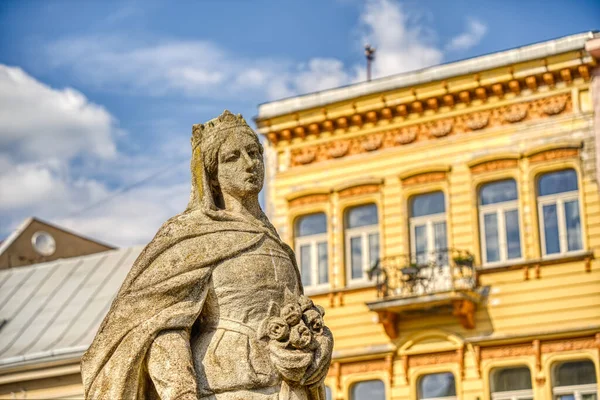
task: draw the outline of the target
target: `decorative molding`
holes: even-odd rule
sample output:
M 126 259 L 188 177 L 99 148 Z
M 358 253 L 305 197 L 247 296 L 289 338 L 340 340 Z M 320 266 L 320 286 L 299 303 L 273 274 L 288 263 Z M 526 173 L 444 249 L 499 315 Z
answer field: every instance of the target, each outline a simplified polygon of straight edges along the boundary
M 533 348 L 531 343 L 526 343 L 522 344 L 516 344 L 501 346 L 481 347 L 481 360 L 513 357 L 522 356 L 529 356 L 533 355 Z
M 386 311 L 379 311 L 378 314 L 378 321 L 382 324 L 384 329 L 386 333 L 390 339 L 396 339 L 399 333 L 398 328 L 398 315 L 392 312 Z
M 368 136 L 362 141 L 361 145 L 364 150 L 368 152 L 374 151 L 378 149 L 382 146 L 383 140 L 383 136 L 381 135 L 370 135 L 372 136 Z
M 459 363 L 459 351 L 448 351 L 450 352 L 445 352 L 425 354 L 413 355 L 408 356 L 408 364 L 409 368 L 420 366 L 433 365 L 448 363 Z
M 464 300 L 457 300 L 453 302 L 453 315 L 457 317 L 463 328 L 468 329 L 475 329 L 475 313 L 476 307 L 475 303 L 469 300 L 462 299 Z
M 365 185 L 355 186 L 345 189 L 341 190 L 338 197 L 343 198 L 360 195 L 367 194 L 375 193 L 379 191 L 379 185 L 375 184 L 369 184 Z
M 555 115 L 559 114 L 564 111 L 569 96 L 566 94 L 559 96 L 554 96 L 546 99 L 542 104 L 542 109 L 546 115 Z
M 313 194 L 311 195 L 307 195 L 293 199 L 288 202 L 288 205 L 290 208 L 310 204 L 321 203 L 325 203 L 329 201 L 329 194 Z
M 358 373 L 379 372 L 388 372 L 388 364 L 384 358 L 381 359 L 360 361 L 347 363 L 341 363 L 341 372 L 342 376 Z
M 436 140 L 446 137 L 516 123 L 521 121 L 545 119 L 559 114 L 570 113 L 572 109 L 571 93 L 563 93 L 547 97 L 471 113 L 467 113 L 428 122 L 423 122 L 351 138 L 336 138 L 324 143 L 309 145 L 291 150 L 291 167 L 321 162 L 358 154 L 372 152 L 388 148 L 403 146 L 422 141 L 431 140 Z M 340 127 L 339 119 L 336 123 Z
M 579 150 L 575 148 L 564 148 L 560 149 L 555 149 L 543 151 L 536 154 L 530 156 L 529 159 L 530 163 L 544 162 L 554 160 L 570 158 L 574 158 L 578 157 Z
M 439 171 L 433 172 L 427 172 L 411 176 L 402 180 L 403 186 L 410 186 L 429 183 L 442 181 L 446 179 L 447 172 Z
M 520 103 L 522 104 L 516 104 L 508 106 L 503 108 L 501 112 L 503 116 L 504 121 L 511 123 L 515 123 L 524 120 L 528 113 L 528 109 L 527 104 Z
M 481 348 L 479 345 L 475 345 L 474 347 L 473 345 L 474 354 L 475 368 L 477 373 L 477 377 L 481 379 Z
M 330 157 L 335 158 L 340 158 L 344 156 L 348 153 L 349 149 L 349 142 L 345 141 L 344 142 L 340 141 L 337 141 L 332 143 L 327 152 Z
M 518 159 L 500 159 L 498 160 L 492 160 L 480 163 L 475 165 L 471 167 L 471 173 L 475 174 L 506 169 L 515 168 L 518 166 Z
M 576 338 L 542 342 L 541 347 L 541 353 L 548 353 L 588 349 L 596 349 L 597 347 L 596 339 L 593 337 L 585 337 L 581 338 Z
M 467 115 L 465 119 L 465 123 L 468 128 L 472 130 L 477 130 L 485 128 L 489 124 L 490 118 L 490 112 L 476 112 Z
M 390 386 L 392 386 L 393 388 L 394 382 L 394 358 L 393 354 L 389 354 L 385 356 L 385 358 L 386 368 L 389 376 L 390 382 Z
M 447 119 L 445 120 L 439 120 L 432 123 L 427 124 L 428 130 L 431 135 L 436 138 L 446 137 L 452 130 L 454 123 L 452 119 Z

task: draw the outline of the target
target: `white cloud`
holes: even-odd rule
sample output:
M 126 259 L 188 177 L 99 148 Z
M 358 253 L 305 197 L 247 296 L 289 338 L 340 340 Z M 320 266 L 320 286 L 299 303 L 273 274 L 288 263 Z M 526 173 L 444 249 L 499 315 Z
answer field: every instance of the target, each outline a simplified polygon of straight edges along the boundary
M 433 44 L 430 32 L 425 25 L 421 24 L 404 11 L 400 3 L 390 0 L 368 0 L 361 18 L 365 31 L 362 36 L 363 44 L 368 43 L 376 47 L 375 60 L 373 67 L 373 77 L 380 77 L 419 69 L 440 63 L 444 54 Z
M 103 107 L 89 102 L 82 94 L 70 87 L 59 91 L 37 81 L 19 68 L 0 65 L 0 147 L 5 155 L 15 159 L 42 160 L 52 158 L 70 158 L 76 154 L 85 153 L 104 158 L 114 157 L 116 149 L 112 136 L 115 130 L 114 119 Z
M 82 93 L 70 88 L 54 89 L 38 81 L 20 69 L 0 64 L 0 214 L 2 234 L 6 234 L 25 218 L 34 215 L 69 227 L 76 231 L 118 245 L 140 244 L 149 240 L 163 221 L 184 209 L 188 197 L 189 183 L 187 163 L 175 164 L 175 168 L 136 190 L 111 198 L 117 189 L 107 186 L 102 179 L 102 175 L 117 179 L 117 186 L 127 185 L 162 169 L 156 166 L 167 162 L 152 153 L 134 157 L 118 154 L 114 138 L 118 133 L 115 118 L 102 107 L 89 101 Z M 88 162 L 73 168 L 72 159 L 82 157 Z M 79 211 L 100 202 L 101 206 L 80 213 Z M 82 171 L 75 169 L 88 168 Z
M 487 26 L 477 19 L 469 18 L 467 21 L 466 31 L 451 39 L 449 43 L 446 46 L 446 50 L 451 51 L 463 51 L 472 48 L 480 42 L 487 32 Z

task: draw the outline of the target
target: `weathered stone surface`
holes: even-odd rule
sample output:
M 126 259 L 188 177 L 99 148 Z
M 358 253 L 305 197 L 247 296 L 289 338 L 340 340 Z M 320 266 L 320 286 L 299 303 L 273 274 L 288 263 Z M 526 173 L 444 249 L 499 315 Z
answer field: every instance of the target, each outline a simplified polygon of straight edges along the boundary
M 164 224 L 135 262 L 82 362 L 82 372 L 86 399 L 205 399 L 232 400 L 295 399 L 318 400 L 325 399 L 323 382 L 330 364 L 333 341 L 332 333 L 323 323 L 323 309 L 304 296 L 298 269 L 293 252 L 279 237 L 259 206 L 258 195 L 264 180 L 263 150 L 256 135 L 241 117 L 226 111 L 216 119 L 193 127 L 192 146 L 192 192 L 187 209 Z

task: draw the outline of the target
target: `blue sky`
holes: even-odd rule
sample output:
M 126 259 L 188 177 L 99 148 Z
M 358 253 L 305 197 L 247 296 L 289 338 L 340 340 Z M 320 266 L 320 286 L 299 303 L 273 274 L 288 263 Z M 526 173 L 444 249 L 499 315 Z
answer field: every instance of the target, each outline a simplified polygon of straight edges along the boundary
M 362 81 L 365 75 L 363 46 L 367 41 L 377 48 L 374 77 L 381 77 L 600 28 L 600 1 L 459 1 L 335 0 L 273 1 L 216 0 L 202 1 L 78 1 L 4 0 L 0 2 L 0 239 L 27 216 L 35 215 L 116 245 L 142 244 L 150 239 L 162 221 L 184 209 L 189 192 L 189 137 L 192 124 L 208 120 L 227 108 L 251 120 L 261 102 Z

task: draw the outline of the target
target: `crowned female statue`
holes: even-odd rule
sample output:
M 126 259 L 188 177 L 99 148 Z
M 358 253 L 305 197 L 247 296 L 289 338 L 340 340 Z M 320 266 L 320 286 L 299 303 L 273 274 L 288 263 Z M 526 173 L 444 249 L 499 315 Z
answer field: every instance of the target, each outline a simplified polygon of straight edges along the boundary
M 259 206 L 258 197 L 264 178 L 263 149 L 256 135 L 241 116 L 225 111 L 221 116 L 204 124 L 194 125 L 192 137 L 192 191 L 187 209 L 166 222 L 136 260 L 117 295 L 94 340 L 82 360 L 82 373 L 86 399 L 237 400 L 295 399 L 325 400 L 323 383 L 331 361 L 333 337 L 322 321 L 323 309 L 305 297 L 293 251 L 280 238 Z

